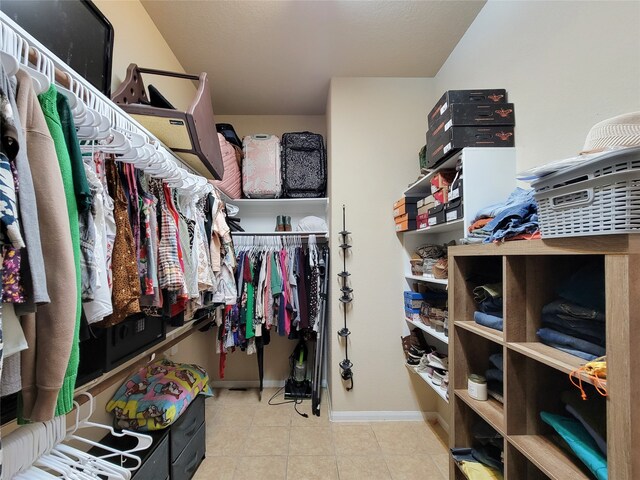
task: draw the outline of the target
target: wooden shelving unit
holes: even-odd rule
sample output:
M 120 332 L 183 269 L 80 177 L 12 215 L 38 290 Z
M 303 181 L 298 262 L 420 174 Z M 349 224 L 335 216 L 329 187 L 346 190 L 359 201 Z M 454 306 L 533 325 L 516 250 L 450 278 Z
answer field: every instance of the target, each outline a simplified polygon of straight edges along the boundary
M 632 453 L 640 446 L 640 416 L 636 404 L 640 389 L 640 382 L 634 381 L 634 375 L 640 368 L 640 238 L 627 235 L 512 242 L 499 245 L 475 245 L 452 247 L 449 251 L 450 365 L 450 384 L 455 394 L 452 398 L 451 447 L 471 447 L 473 425 L 481 418 L 504 437 L 504 472 L 506 480 L 588 480 L 585 467 L 551 441 L 553 430 L 540 419 L 540 411 L 566 415 L 559 395 L 564 391 L 576 391 L 569 381 L 568 374 L 586 362 L 579 358 L 539 343 L 535 334 L 541 325 L 541 308 L 557 297 L 556 288 L 587 259 L 603 262 L 606 305 L 607 390 L 606 415 L 607 419 L 608 477 L 613 480 L 634 480 L 640 478 L 640 457 Z M 474 273 L 487 268 L 498 269 L 503 281 L 504 319 L 503 333 L 473 323 L 474 302 L 472 293 Z M 467 392 L 467 376 L 471 373 L 482 373 L 489 365 L 488 356 L 501 351 L 504 359 L 504 405 L 492 399 L 482 402 L 472 399 Z M 465 478 L 452 458 L 450 472 L 450 480 Z M 588 395 L 598 395 L 585 377 Z

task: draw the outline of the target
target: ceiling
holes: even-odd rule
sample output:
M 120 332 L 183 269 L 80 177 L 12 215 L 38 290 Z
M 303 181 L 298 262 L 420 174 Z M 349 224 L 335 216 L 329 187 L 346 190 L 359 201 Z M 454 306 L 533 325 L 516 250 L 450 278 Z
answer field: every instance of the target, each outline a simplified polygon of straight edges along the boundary
M 214 108 L 217 114 L 258 115 L 313 115 L 325 113 L 329 82 L 332 77 L 430 77 L 435 75 L 484 5 L 484 0 L 443 1 L 423 0 L 419 1 L 291 0 L 280 1 L 264 0 L 165 1 L 141 0 L 144 6 L 186 71 L 190 73 L 205 71 L 209 74 Z

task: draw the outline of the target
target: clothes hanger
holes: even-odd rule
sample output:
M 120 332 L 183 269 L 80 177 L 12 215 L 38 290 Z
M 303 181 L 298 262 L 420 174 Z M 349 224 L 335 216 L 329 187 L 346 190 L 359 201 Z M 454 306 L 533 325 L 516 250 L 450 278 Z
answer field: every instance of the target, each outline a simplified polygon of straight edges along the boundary
M 88 392 L 83 392 L 78 395 L 89 397 L 89 414 L 80 420 L 80 407 L 77 401 L 72 401 L 76 410 L 76 423 L 72 428 L 67 430 L 67 434 L 66 438 L 68 439 L 69 435 L 73 435 L 80 429 L 93 427 L 108 430 L 114 436 L 119 438 L 127 436 L 135 438 L 139 441 L 136 446 L 126 451 L 128 453 L 140 451 L 148 449 L 152 444 L 153 440 L 151 436 L 129 430 L 117 431 L 111 426 L 88 421 L 95 409 L 95 398 Z M 94 444 L 106 450 L 110 448 L 98 443 L 98 444 L 81 437 L 77 439 L 89 444 Z M 121 451 L 114 449 L 110 450 L 114 452 L 118 453 Z
M 29 63 L 29 57 L 30 47 L 26 40 L 18 36 L 17 41 L 19 45 L 21 55 L 20 58 L 20 69 L 26 73 L 31 77 L 36 94 L 40 94 L 45 92 L 49 89 L 49 84 L 48 80 L 37 68 L 33 68 Z M 36 49 L 34 49 L 37 59 L 40 52 Z
M 19 55 L 16 55 L 15 46 L 15 42 L 10 42 L 9 28 L 3 25 L 0 25 L 0 62 L 8 76 L 10 77 L 16 74 L 19 69 L 19 60 L 18 62 Z
M 38 81 L 43 91 L 39 93 L 42 93 L 48 91 L 51 85 L 50 79 L 47 73 L 48 67 L 47 63 L 44 59 L 44 54 L 37 49 L 33 48 L 36 56 L 35 70 L 34 73 L 37 72 L 39 73 Z M 29 49 L 27 48 L 25 51 L 26 61 L 28 62 Z
M 93 470 L 100 473 L 101 476 L 105 476 L 110 480 L 129 480 L 132 475 L 130 471 L 123 467 L 114 463 L 108 462 L 105 460 L 83 452 L 65 444 L 60 444 L 55 447 L 56 452 L 67 455 L 73 462 L 73 458 L 78 463 L 89 470 Z
M 68 72 L 63 72 L 68 80 L 69 84 L 69 91 L 73 94 L 76 99 L 76 104 L 72 112 L 74 117 L 75 122 L 77 127 L 84 124 L 86 113 L 86 107 L 84 103 L 81 98 L 79 98 L 77 91 L 77 82 L 73 78 Z
M 65 444 L 60 444 L 56 446 L 52 452 L 58 455 L 63 455 L 80 468 L 83 468 L 89 475 L 94 474 L 90 478 L 106 477 L 109 480 L 129 480 L 131 477 L 131 472 L 125 468 L 114 463 L 107 462 L 106 460 L 98 458 L 76 449 Z

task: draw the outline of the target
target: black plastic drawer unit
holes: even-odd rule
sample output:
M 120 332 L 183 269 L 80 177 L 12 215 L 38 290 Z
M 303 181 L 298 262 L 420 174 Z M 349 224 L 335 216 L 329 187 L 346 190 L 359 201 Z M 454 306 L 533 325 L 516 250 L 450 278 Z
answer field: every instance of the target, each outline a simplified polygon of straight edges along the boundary
M 176 461 L 191 440 L 194 435 L 205 421 L 204 395 L 198 395 L 183 414 L 171 427 L 170 449 L 171 451 L 171 463 Z
M 205 437 L 205 425 L 201 424 L 198 430 L 192 437 L 177 459 L 172 465 L 171 470 L 171 480 L 190 480 L 194 475 L 197 469 L 204 458 L 206 442 Z

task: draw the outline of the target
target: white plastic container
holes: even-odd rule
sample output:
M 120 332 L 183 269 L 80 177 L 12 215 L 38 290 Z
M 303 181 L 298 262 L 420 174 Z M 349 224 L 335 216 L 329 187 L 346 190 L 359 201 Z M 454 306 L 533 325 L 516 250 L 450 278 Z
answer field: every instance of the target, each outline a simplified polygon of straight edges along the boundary
M 470 374 L 468 377 L 468 392 L 471 397 L 476 400 L 483 401 L 487 401 L 487 382 L 484 376 L 474 374 Z

